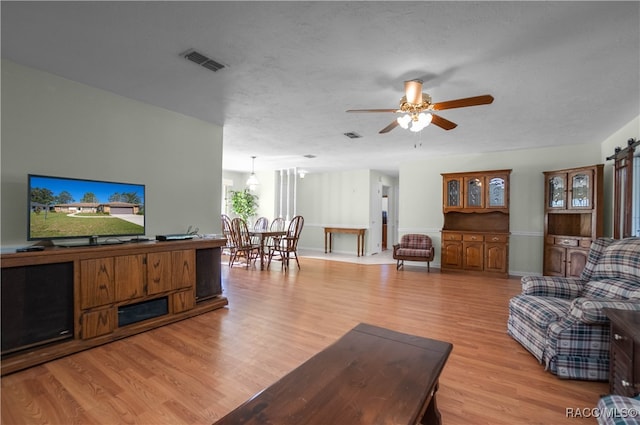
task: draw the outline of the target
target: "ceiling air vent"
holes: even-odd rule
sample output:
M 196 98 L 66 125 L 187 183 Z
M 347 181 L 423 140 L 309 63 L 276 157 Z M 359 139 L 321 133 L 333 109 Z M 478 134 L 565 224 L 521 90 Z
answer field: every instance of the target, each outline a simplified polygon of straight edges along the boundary
M 352 139 L 361 138 L 362 136 L 355 132 L 346 132 L 348 133 L 344 133 L 344 135 Z
M 198 64 L 214 72 L 216 72 L 226 67 L 227 66 L 212 59 L 201 53 L 194 50 L 195 49 L 190 49 L 182 54 L 186 59 Z

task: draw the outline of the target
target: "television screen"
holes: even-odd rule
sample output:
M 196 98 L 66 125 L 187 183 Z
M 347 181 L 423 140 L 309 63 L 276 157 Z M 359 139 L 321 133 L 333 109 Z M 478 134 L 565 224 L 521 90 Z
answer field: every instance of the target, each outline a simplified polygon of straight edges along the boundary
M 43 240 L 91 237 L 137 236 L 145 234 L 145 185 L 37 175 L 28 175 L 28 240 Z

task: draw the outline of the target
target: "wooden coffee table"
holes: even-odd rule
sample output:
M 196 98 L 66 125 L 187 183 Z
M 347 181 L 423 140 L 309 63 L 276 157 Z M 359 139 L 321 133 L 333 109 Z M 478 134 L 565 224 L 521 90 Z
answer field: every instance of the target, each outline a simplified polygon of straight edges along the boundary
M 331 424 L 351 425 L 358 424 L 440 424 L 440 417 L 435 401 L 438 379 L 452 349 L 450 343 L 401 333 L 367 324 L 359 324 L 333 344 L 219 420 L 216 424 L 316 424 L 320 425 Z

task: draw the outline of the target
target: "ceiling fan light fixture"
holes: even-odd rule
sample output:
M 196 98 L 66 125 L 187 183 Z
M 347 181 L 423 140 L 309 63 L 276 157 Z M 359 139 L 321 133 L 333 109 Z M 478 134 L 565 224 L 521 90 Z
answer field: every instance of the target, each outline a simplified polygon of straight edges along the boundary
M 405 85 L 406 101 L 409 103 L 416 105 L 423 103 L 422 94 L 422 87 L 423 81 L 418 79 L 415 80 L 405 81 Z
M 409 128 L 409 124 L 412 120 L 411 116 L 409 114 L 405 114 L 405 115 L 398 117 L 397 120 L 398 124 L 404 129 L 408 129 Z

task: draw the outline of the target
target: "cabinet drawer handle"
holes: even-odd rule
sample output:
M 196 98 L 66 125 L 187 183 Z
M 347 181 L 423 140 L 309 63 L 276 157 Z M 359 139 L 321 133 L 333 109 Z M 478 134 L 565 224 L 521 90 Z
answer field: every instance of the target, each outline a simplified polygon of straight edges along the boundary
M 620 340 L 624 340 L 625 338 L 625 337 L 620 335 L 616 333 L 615 335 L 614 333 L 614 339 L 619 341 Z
M 473 236 L 472 235 L 471 240 L 476 240 L 476 238 L 477 237 Z
M 622 387 L 631 387 L 631 383 L 625 380 L 621 380 L 621 383 Z
M 497 237 L 493 237 L 492 239 L 493 241 L 497 241 L 501 238 Z
M 570 245 L 571 243 L 571 241 L 567 240 L 562 240 L 561 243 L 563 245 Z

